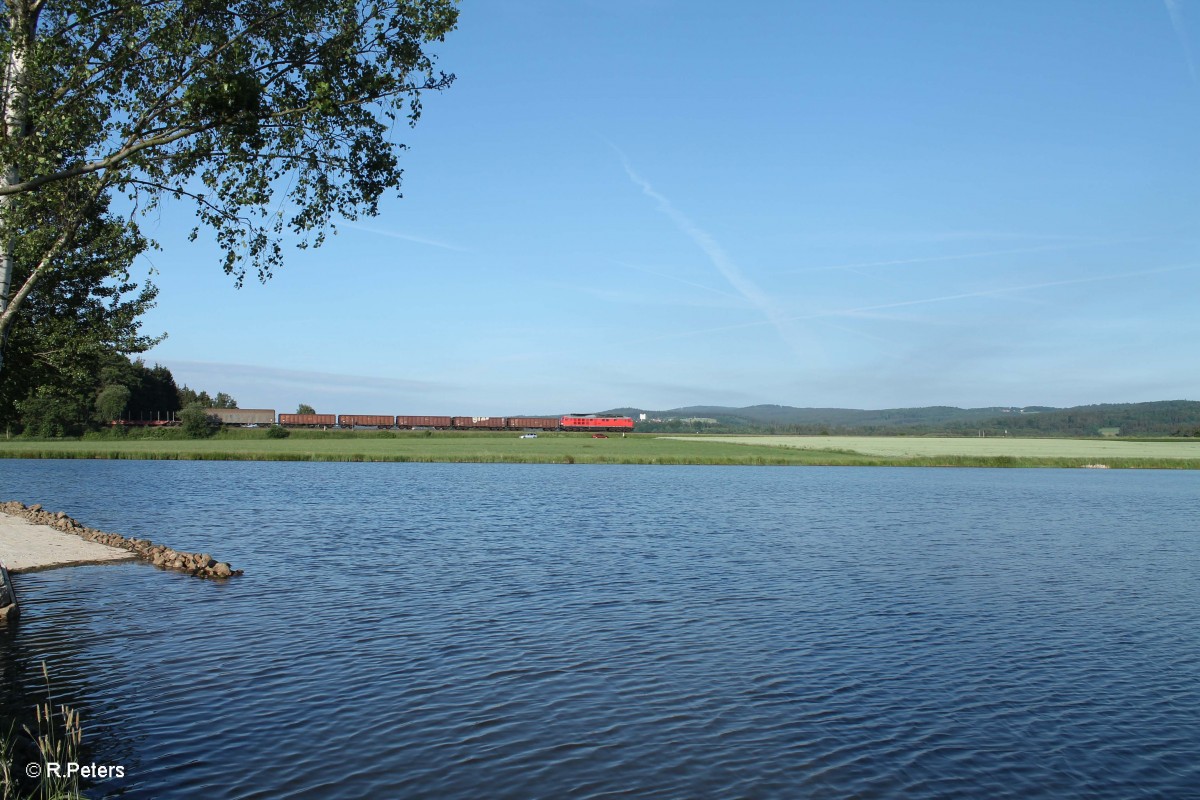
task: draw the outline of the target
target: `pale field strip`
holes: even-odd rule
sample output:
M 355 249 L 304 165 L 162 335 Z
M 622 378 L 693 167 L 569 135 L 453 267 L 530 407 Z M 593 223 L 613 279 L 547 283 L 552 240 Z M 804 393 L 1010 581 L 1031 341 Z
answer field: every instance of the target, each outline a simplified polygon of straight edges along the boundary
M 966 456 L 990 457 L 999 456 L 1042 458 L 1090 458 L 1101 464 L 1104 459 L 1200 459 L 1200 441 L 1148 442 L 1108 440 L 1011 438 L 995 437 L 925 438 L 919 437 L 826 436 L 752 435 L 739 436 L 705 435 L 660 437 L 664 438 L 785 447 L 816 450 L 840 450 L 887 457 Z

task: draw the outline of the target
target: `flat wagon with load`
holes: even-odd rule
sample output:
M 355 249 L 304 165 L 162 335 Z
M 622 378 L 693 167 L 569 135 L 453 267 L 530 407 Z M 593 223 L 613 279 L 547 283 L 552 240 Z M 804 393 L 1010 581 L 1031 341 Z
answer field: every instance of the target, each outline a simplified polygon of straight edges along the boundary
M 204 408 L 206 415 L 218 417 L 223 425 L 264 425 L 269 426 L 275 424 L 276 417 L 274 409 Z

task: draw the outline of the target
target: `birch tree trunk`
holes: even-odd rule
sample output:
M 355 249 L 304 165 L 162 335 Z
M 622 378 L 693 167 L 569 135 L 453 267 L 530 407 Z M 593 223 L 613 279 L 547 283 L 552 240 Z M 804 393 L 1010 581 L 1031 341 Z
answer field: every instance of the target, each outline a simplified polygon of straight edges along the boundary
M 28 61 L 35 35 L 37 11 L 42 0 L 36 0 L 32 4 L 24 0 L 9 0 L 5 22 L 9 30 L 10 49 L 0 82 L 4 134 L 12 143 L 26 136 L 28 100 Z M 4 364 L 4 348 L 16 309 L 10 304 L 15 266 L 16 233 L 15 207 L 20 201 L 18 195 L 2 195 L 0 199 L 0 372 Z M 21 173 L 17 163 L 1 164 L 2 173 L 0 184 L 10 186 L 20 183 Z

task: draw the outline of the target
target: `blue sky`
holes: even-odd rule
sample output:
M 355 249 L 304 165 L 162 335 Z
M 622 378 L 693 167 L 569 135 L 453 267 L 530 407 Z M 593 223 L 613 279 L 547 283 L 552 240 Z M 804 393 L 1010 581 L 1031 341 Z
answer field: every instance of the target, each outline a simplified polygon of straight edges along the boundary
M 180 383 L 233 394 L 242 406 L 291 411 L 302 401 L 329 413 L 506 414 L 769 403 L 843 407 L 1056 405 L 1200 398 L 1200 5 L 1200 0 L 1008 0 L 1002 3 L 842 0 L 740 4 L 702 0 L 464 0 L 460 28 L 438 49 L 440 66 L 459 75 L 449 92 L 428 96 L 418 128 L 396 131 L 406 145 L 404 199 L 387 199 L 379 217 L 343 225 L 321 250 L 295 251 L 271 282 L 235 290 L 210 242 L 185 240 L 191 209 L 170 206 L 148 226 L 164 248 L 140 266 L 153 266 L 162 294 L 145 327 L 170 337 L 144 357 L 170 366 Z

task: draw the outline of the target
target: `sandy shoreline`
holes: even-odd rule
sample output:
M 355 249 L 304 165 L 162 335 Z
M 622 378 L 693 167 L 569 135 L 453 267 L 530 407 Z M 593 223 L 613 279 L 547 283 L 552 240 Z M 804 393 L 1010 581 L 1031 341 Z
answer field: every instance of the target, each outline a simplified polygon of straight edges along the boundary
M 132 560 L 138 558 L 135 554 L 123 549 L 88 541 L 75 534 L 65 532 L 46 525 L 36 524 L 20 517 L 0 512 L 0 559 L 13 574 L 54 567 L 101 562 Z

